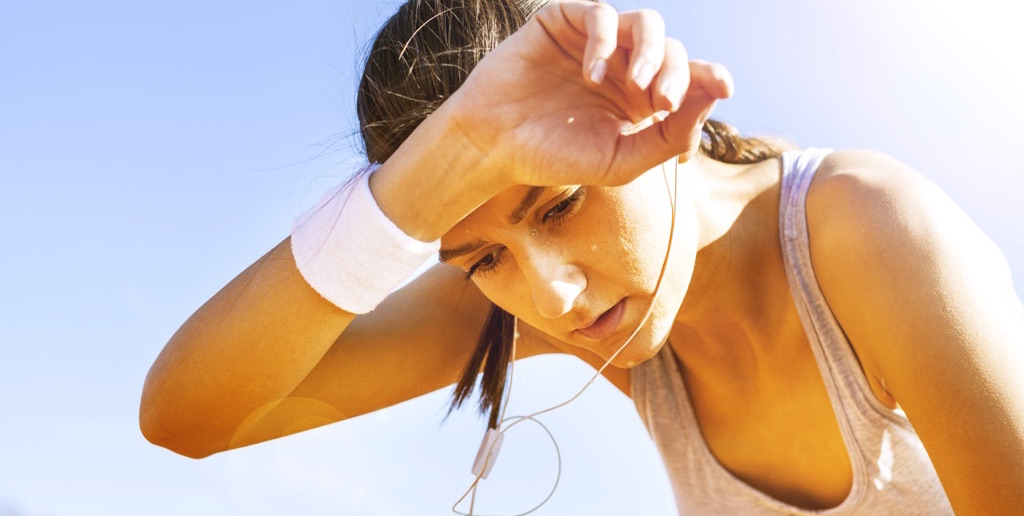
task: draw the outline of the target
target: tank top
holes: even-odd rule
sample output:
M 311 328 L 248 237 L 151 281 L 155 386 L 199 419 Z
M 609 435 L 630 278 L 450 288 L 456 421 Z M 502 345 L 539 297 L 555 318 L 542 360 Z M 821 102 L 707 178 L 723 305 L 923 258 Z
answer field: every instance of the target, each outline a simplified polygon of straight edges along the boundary
M 642 419 L 658 449 L 670 479 L 680 514 L 812 514 L 929 515 L 952 514 L 951 508 L 924 447 L 902 411 L 887 408 L 874 397 L 847 338 L 825 301 L 811 266 L 805 206 L 807 193 L 815 172 L 829 150 L 809 149 L 782 154 L 783 174 L 780 201 L 780 234 L 787 277 L 799 314 L 821 374 L 852 466 L 853 479 L 850 494 L 837 506 L 822 510 L 807 510 L 779 501 L 748 485 L 725 469 L 709 450 L 701 432 L 670 346 L 665 345 L 655 357 L 631 369 L 632 397 Z

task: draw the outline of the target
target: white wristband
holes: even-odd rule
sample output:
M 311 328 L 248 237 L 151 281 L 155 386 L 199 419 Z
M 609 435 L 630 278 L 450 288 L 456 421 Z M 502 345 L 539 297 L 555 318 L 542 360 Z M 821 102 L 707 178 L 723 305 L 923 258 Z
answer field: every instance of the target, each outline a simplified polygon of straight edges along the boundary
M 411 277 L 428 260 L 435 256 L 440 246 L 439 241 L 422 242 L 407 235 L 382 213 L 367 185 L 370 174 L 379 168 L 379 164 L 372 164 L 358 172 L 356 177 L 329 191 L 319 204 L 296 219 L 291 232 L 291 248 L 297 267 L 306 281 L 326 299 L 344 310 L 358 314 L 366 313 L 374 309 L 385 297 Z

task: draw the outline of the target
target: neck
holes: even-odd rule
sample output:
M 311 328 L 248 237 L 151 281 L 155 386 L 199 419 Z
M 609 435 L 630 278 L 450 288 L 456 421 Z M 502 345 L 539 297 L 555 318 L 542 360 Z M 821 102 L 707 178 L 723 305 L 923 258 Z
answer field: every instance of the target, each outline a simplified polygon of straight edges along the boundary
M 787 314 L 789 290 L 784 271 L 778 232 L 779 167 L 777 159 L 750 165 L 731 165 L 704 158 L 687 165 L 687 189 L 691 195 L 697 222 L 697 252 L 693 275 L 686 295 L 676 317 L 671 336 L 673 348 L 681 358 L 694 355 L 721 360 L 723 352 L 730 355 L 729 363 L 739 364 L 754 359 L 774 342 L 790 321 Z

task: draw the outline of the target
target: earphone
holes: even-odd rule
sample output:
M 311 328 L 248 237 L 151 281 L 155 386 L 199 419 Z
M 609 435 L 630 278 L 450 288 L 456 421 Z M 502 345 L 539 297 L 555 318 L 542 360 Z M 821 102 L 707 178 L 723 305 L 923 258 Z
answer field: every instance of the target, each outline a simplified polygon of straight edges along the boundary
M 527 511 L 513 516 L 524 516 L 537 510 L 550 500 L 557 488 L 561 473 L 561 457 L 557 442 L 552 432 L 540 421 L 534 418 L 565 406 L 577 399 L 588 389 L 611 363 L 633 340 L 649 319 L 653 311 L 668 264 L 675 230 L 676 216 L 676 200 L 678 193 L 678 157 L 676 157 L 672 186 L 669 185 L 665 163 L 661 165 L 671 207 L 671 222 L 668 242 L 664 260 L 655 285 L 650 305 L 635 329 L 617 350 L 613 353 L 580 390 L 566 401 L 528 415 L 505 418 L 505 413 L 510 395 L 514 371 L 516 344 L 518 337 L 518 318 L 513 318 L 512 358 L 509 362 L 509 374 L 501 414 L 496 428 L 488 428 L 480 445 L 471 470 L 475 478 L 467 490 L 452 506 L 452 512 L 464 516 L 488 516 L 486 515 L 474 515 L 476 489 L 482 479 L 486 479 L 495 464 L 506 433 L 520 423 L 530 421 L 540 425 L 550 438 L 556 451 L 558 468 L 555 482 L 547 496 L 536 506 Z M 470 496 L 469 512 L 460 512 L 457 507 Z M 502 429 L 506 422 L 510 423 Z

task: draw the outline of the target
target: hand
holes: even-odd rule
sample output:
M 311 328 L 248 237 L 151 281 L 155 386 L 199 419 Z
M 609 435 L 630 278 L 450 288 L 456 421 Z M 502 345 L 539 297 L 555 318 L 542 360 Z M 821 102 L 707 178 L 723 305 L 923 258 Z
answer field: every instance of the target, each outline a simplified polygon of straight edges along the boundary
M 673 156 L 690 159 L 699 149 L 702 126 L 718 100 L 731 96 L 732 81 L 725 67 L 700 61 L 689 61 L 682 43 L 664 36 L 664 23 L 659 14 L 651 10 L 617 13 L 610 5 L 577 0 L 550 3 L 480 62 L 449 102 L 452 118 L 464 138 L 480 153 L 482 168 L 477 173 L 493 174 L 497 184 L 555 185 L 560 184 L 622 185 Z M 659 111 L 668 112 L 664 119 L 635 132 L 624 133 Z

